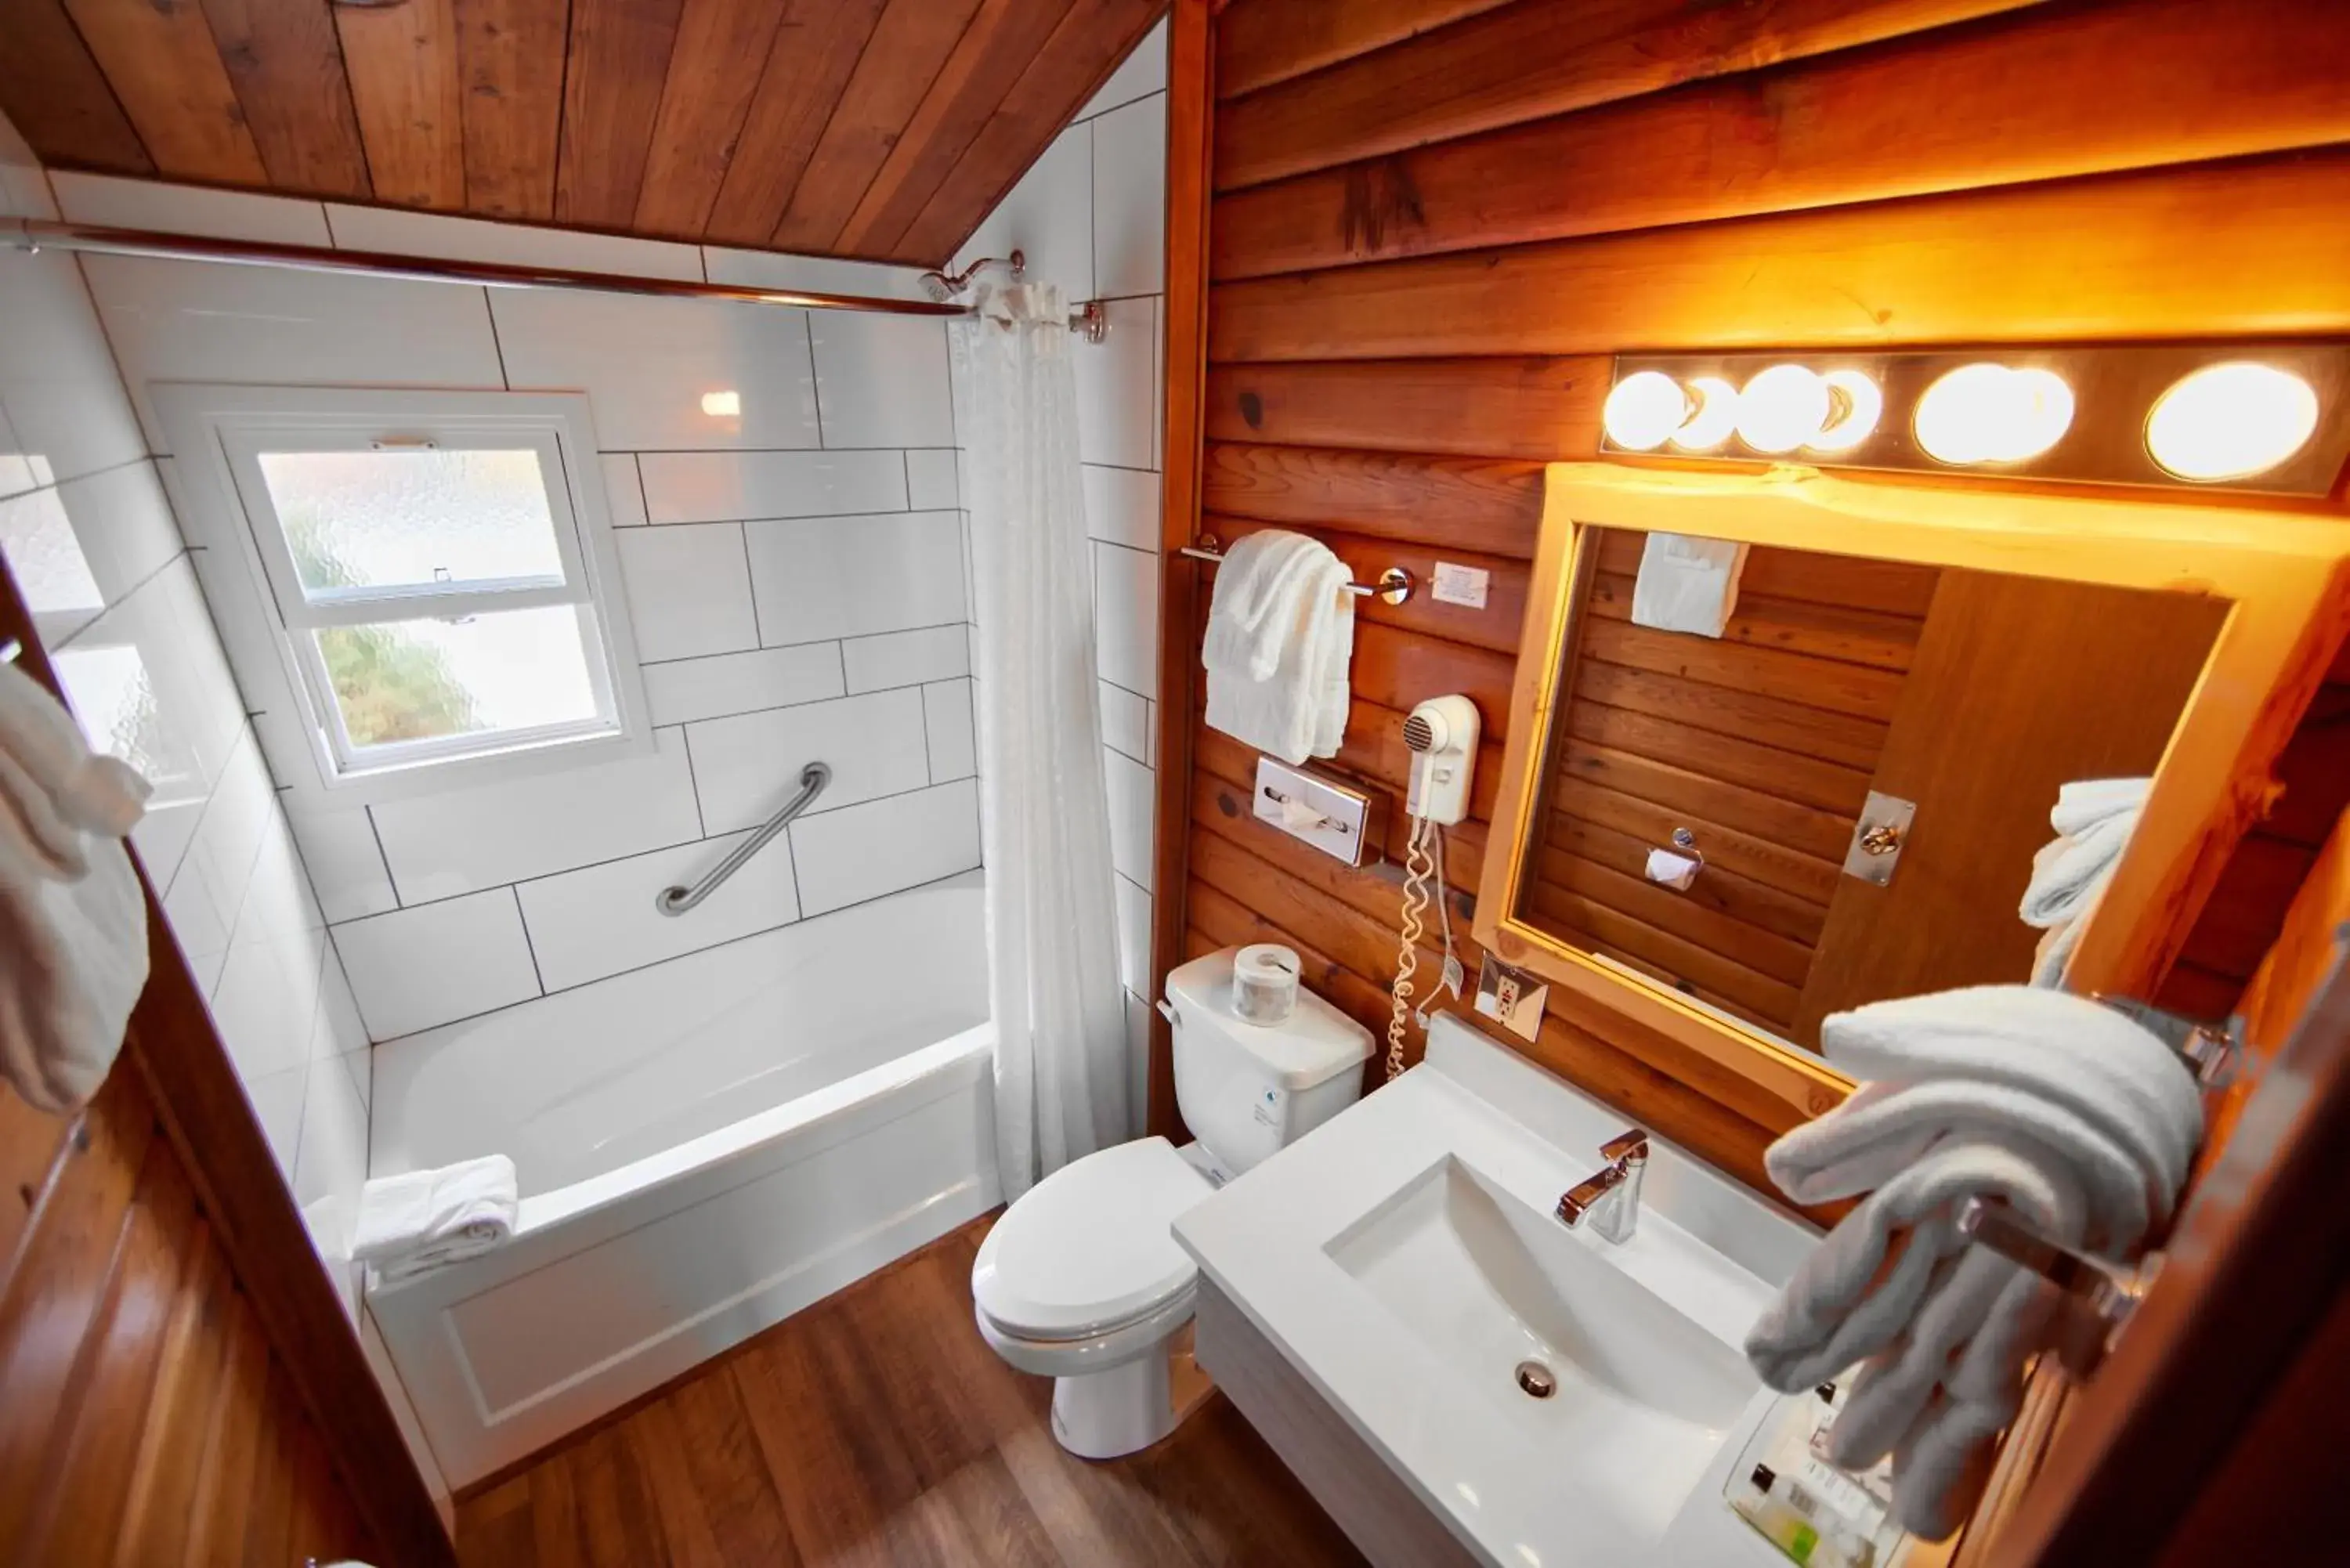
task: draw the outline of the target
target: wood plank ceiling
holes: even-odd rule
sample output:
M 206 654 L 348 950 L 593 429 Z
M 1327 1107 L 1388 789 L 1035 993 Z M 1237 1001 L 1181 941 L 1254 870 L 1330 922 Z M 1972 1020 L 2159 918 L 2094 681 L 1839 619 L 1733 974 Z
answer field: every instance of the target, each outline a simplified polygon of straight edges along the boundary
M 0 0 L 0 106 L 48 165 L 672 239 L 934 265 L 948 258 L 1165 9 L 1157 0 Z

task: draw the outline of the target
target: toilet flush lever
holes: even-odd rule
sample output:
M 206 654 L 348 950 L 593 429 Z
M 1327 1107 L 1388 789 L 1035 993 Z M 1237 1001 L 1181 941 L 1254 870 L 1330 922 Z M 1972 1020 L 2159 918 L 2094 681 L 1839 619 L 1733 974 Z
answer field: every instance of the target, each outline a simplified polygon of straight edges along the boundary
M 1161 997 L 1155 1004 L 1157 1010 L 1171 1027 L 1176 1025 L 1179 1022 L 1177 1011 L 1170 1002 Z

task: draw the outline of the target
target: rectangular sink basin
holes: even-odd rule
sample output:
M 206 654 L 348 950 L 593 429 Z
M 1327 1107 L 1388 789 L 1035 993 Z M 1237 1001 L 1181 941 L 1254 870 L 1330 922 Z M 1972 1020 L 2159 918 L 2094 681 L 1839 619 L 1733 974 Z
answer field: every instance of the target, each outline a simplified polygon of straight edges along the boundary
M 1622 1528 L 1647 1540 L 1660 1540 L 1760 1386 L 1738 1352 L 1612 1263 L 1603 1249 L 1504 1191 L 1449 1154 L 1326 1244 L 1329 1256 L 1447 1370 L 1489 1405 L 1497 1426 L 1616 1514 Z M 1674 1236 L 1637 1237 L 1629 1245 L 1665 1246 Z

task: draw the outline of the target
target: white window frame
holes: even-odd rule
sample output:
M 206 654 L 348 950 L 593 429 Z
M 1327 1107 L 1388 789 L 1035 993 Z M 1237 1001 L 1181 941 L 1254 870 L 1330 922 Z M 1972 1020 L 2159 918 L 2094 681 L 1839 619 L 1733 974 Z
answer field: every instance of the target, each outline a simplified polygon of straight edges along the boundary
M 359 805 L 477 784 L 652 750 L 653 742 L 587 397 L 567 394 L 160 384 L 149 389 L 172 449 L 189 540 L 242 566 L 235 575 L 215 570 L 205 579 L 233 662 L 254 707 L 290 709 L 299 725 L 261 725 L 281 782 L 331 794 L 336 805 Z M 359 589 L 325 597 L 306 594 L 257 458 L 264 452 L 373 450 L 531 450 L 537 453 L 557 548 L 560 576 Z M 314 633 L 326 628 L 461 616 L 569 605 L 579 616 L 597 716 L 530 729 L 352 747 Z M 308 767 L 289 779 L 285 757 L 296 727 Z

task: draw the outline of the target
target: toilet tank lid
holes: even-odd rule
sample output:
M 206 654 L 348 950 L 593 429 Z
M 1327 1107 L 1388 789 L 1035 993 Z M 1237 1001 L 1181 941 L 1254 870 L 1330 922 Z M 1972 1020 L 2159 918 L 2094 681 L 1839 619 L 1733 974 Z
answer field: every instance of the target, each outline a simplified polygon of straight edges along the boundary
M 1292 1014 L 1275 1025 L 1260 1025 L 1241 1019 L 1232 1009 L 1232 982 L 1235 949 L 1227 949 L 1190 961 L 1169 973 L 1166 992 L 1187 1028 L 1212 1031 L 1259 1061 L 1290 1092 L 1307 1090 L 1360 1064 L 1371 1054 L 1374 1044 L 1370 1032 L 1302 984 Z

